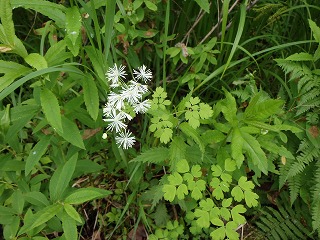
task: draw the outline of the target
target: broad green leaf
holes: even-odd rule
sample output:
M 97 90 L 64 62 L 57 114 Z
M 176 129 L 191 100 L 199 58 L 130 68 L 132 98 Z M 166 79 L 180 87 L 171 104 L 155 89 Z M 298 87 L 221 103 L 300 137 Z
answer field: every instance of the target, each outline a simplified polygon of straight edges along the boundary
M 68 203 L 64 203 L 64 209 L 69 216 L 76 221 L 80 223 L 82 223 L 82 220 L 79 214 L 75 208 L 69 204 Z
M 219 218 L 215 217 L 217 218 L 211 218 L 210 222 L 214 225 L 217 226 L 221 226 L 219 227 L 224 226 L 224 222 Z
M 74 46 L 76 43 L 76 41 L 80 33 L 81 23 L 81 16 L 79 12 L 78 7 L 74 6 L 66 9 L 66 26 L 67 36 L 71 41 Z
M 18 214 L 22 214 L 23 212 L 23 210 L 25 202 L 23 196 L 23 195 L 20 189 L 16 189 L 12 195 L 12 207 Z
M 48 66 L 55 66 L 64 62 L 66 59 L 71 57 L 72 56 L 71 53 L 67 52 L 66 51 L 66 41 L 64 40 L 60 40 L 49 48 L 44 56 L 48 64 Z
M 232 181 L 232 176 L 230 174 L 226 173 L 222 173 L 220 177 L 223 182 L 231 183 Z
M 78 234 L 76 222 L 74 219 L 65 213 L 61 216 L 63 232 L 64 233 L 63 235 L 65 238 L 65 240 L 74 240 L 78 239 Z
M 62 197 L 64 192 L 67 188 L 72 178 L 78 158 L 78 153 L 76 153 L 63 165 L 59 167 L 58 168 L 54 173 L 50 180 L 49 187 L 50 197 L 52 201 L 62 200 L 61 199 Z
M 46 59 L 44 57 L 37 53 L 30 53 L 29 55 L 24 58 L 24 59 L 29 65 L 37 70 L 39 70 L 47 68 L 48 66 Z
M 157 11 L 158 7 L 157 9 L 157 5 L 152 2 L 148 0 L 145 0 L 144 3 L 145 3 L 147 8 L 153 11 Z
M 191 195 L 191 197 L 196 200 L 201 200 L 199 199 L 203 198 L 203 195 L 200 189 L 195 186 L 190 188 L 192 188 Z
M 236 162 L 233 160 L 229 158 L 228 157 L 225 161 L 225 170 L 229 172 L 232 172 L 236 170 Z
M 85 149 L 84 143 L 83 142 L 82 137 L 76 124 L 64 116 L 61 117 L 62 123 L 62 131 L 61 131 L 57 129 L 57 133 L 67 141 L 71 143 L 73 145 L 82 149 Z
M 85 202 L 93 200 L 98 198 L 102 198 L 106 197 L 112 193 L 112 192 L 107 190 L 96 188 L 90 187 L 88 188 L 82 188 L 75 191 L 66 197 L 64 202 L 66 203 L 73 204 L 81 204 Z
M 93 119 L 94 120 L 96 120 L 98 116 L 99 110 L 99 101 L 98 90 L 95 82 L 93 78 L 89 73 L 88 75 L 87 73 L 86 78 L 82 79 L 82 85 L 83 89 L 84 97 L 85 104 L 88 112 Z
M 44 135 L 40 140 L 33 148 L 30 152 L 28 158 L 26 159 L 25 170 L 25 174 L 26 176 L 31 172 L 34 167 L 39 161 L 42 156 L 46 151 L 49 144 L 50 144 L 51 136 L 49 135 Z
M 104 58 L 102 53 L 97 49 L 96 49 L 92 46 L 86 46 L 84 48 L 92 64 L 93 68 L 101 80 L 104 80 L 105 78 L 105 73 L 103 68 L 104 64 Z
M 224 198 L 224 195 L 222 190 L 220 186 L 217 187 L 217 189 L 216 187 L 212 193 L 213 196 L 218 200 L 220 200 Z
M 181 184 L 180 187 L 179 185 L 176 191 L 176 194 L 178 199 L 181 200 L 185 198 L 185 195 L 189 194 L 188 193 L 188 189 L 186 185 L 185 184 Z
M 227 208 L 231 205 L 232 201 L 232 198 L 226 198 L 228 199 L 224 199 L 222 202 L 222 206 L 225 208 Z
M 235 222 L 231 221 L 227 223 L 225 228 L 226 230 L 226 236 L 230 239 L 239 239 L 239 235 L 236 231 L 238 227 L 238 226 Z
M 164 185 L 163 186 L 162 191 L 164 192 L 164 196 L 163 196 L 165 200 L 172 202 L 174 200 L 176 193 L 176 187 L 172 185 L 166 184 Z
M 57 131 L 63 132 L 60 110 L 60 107 L 58 101 L 56 97 L 49 89 L 45 88 L 40 92 L 40 96 L 41 104 L 42 108 L 47 120 L 52 127 Z
M 251 191 L 244 191 L 245 201 L 247 206 L 250 207 L 254 207 L 258 206 L 258 202 L 259 196 L 255 193 Z
M 234 221 L 238 224 L 244 224 L 246 221 L 245 217 L 241 215 L 240 214 L 240 213 L 244 213 L 246 212 L 246 208 L 242 205 L 236 205 L 236 206 L 232 208 L 231 213 L 233 220 Z
M 3 239 L 12 239 L 13 236 L 17 236 L 16 235 L 20 227 L 20 216 L 14 216 L 10 222 L 10 224 L 4 224 L 3 229 L 3 236 L 2 234 Z M 20 237 L 19 239 L 21 239 Z
M 206 152 L 205 151 L 205 147 L 203 142 L 200 136 L 197 131 L 188 124 L 189 123 L 184 122 L 179 125 L 180 130 L 189 137 L 191 137 L 198 145 L 202 153 Z
M 201 200 L 199 204 L 199 205 L 203 210 L 210 211 L 215 205 L 212 199 L 211 198 L 207 198 L 202 200 Z
M 223 172 L 222 168 L 218 165 L 212 165 L 211 168 L 212 172 L 212 176 L 218 177 L 221 176 L 221 175 Z
M 199 5 L 201 9 L 208 13 L 210 12 L 210 4 L 208 0 L 195 0 L 198 5 Z
M 51 219 L 57 214 L 59 213 L 62 208 L 62 205 L 57 203 L 57 204 L 50 205 L 42 209 L 35 214 L 33 215 L 32 220 L 25 223 L 25 224 L 20 230 L 18 234 L 19 235 L 20 235 L 39 226 L 44 223 L 48 222 Z
M 176 171 L 177 163 L 179 161 L 182 159 L 185 159 L 186 155 L 186 149 L 187 145 L 184 140 L 182 136 L 177 136 L 175 137 L 174 137 L 170 145 L 169 150 L 169 156 L 170 160 L 169 165 L 170 163 L 170 170 L 173 171 L 171 172 Z
M 236 160 L 236 163 L 239 169 L 242 165 L 244 160 L 243 149 L 243 139 L 241 135 L 240 131 L 238 127 L 237 127 L 232 130 L 231 146 L 231 155 L 234 160 Z
M 190 168 L 189 169 L 189 165 L 186 159 L 181 159 L 181 160 L 177 162 L 176 167 L 177 172 L 182 173 L 184 173 L 189 172 Z
M 28 192 L 24 194 L 24 200 L 36 206 L 43 207 L 45 207 L 49 205 L 50 204 L 48 200 L 44 194 L 40 192 Z
M 224 207 L 221 207 L 220 211 L 221 215 L 221 216 L 225 221 L 229 221 L 231 217 L 231 214 L 228 208 Z
M 242 201 L 244 198 L 244 194 L 242 190 L 239 186 L 235 186 L 232 190 L 231 193 L 231 197 L 232 195 L 234 199 L 238 202 Z
M 80 35 L 79 35 L 76 40 L 75 44 L 73 44 L 71 40 L 68 38 L 66 38 L 66 43 L 67 47 L 70 51 L 74 57 L 78 56 L 80 49 L 81 43 L 81 39 Z
M 8 44 L 12 47 L 14 47 L 14 41 L 15 35 L 14 24 L 12 18 L 12 8 L 10 2 L 10 0 L 2 0 L 0 1 L 1 5 L 0 12 L 1 23 L 3 27 L 3 30 L 5 35 L 6 41 L 2 43 Z
M 225 91 L 224 90 L 226 98 L 222 101 L 222 103 L 221 110 L 226 120 L 232 125 L 236 124 L 237 120 L 236 119 L 237 107 L 235 98 L 229 92 Z
M 191 169 L 191 174 L 192 174 L 194 178 L 200 178 L 202 175 L 201 166 L 199 165 L 193 165 Z

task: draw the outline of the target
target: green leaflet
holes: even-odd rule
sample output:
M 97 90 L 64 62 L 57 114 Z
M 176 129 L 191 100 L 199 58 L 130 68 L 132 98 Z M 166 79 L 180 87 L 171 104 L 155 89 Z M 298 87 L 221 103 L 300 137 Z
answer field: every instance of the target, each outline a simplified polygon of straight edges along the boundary
M 66 240 L 74 240 L 78 239 L 78 234 L 76 222 L 74 219 L 65 213 L 63 213 L 60 218 L 61 218 L 62 222 L 62 226 L 64 234 L 62 235 L 64 236 Z
M 80 223 L 82 223 L 82 220 L 79 214 L 75 208 L 71 205 L 66 203 L 64 203 L 64 209 L 67 214 L 76 221 Z
M 9 46 L 14 47 L 14 41 L 15 35 L 14 24 L 12 18 L 12 11 L 10 3 L 10 0 L 1 0 L 0 3 L 1 6 L 0 11 L 0 16 L 3 29 L 5 35 L 5 39 L 2 39 L 7 41 L 3 42 L 4 44 L 8 44 Z
M 201 7 L 201 9 L 207 12 L 208 14 L 210 11 L 210 4 L 208 0 L 195 0 L 197 4 Z
M 46 151 L 51 139 L 51 136 L 47 135 L 48 136 L 43 136 L 40 140 L 33 148 L 30 152 L 30 153 L 27 159 L 26 158 L 25 170 L 25 174 L 26 176 L 31 172 L 33 168 L 39 161 L 42 156 Z
M 94 46 L 86 46 L 84 48 L 89 58 L 96 73 L 102 81 L 103 80 L 105 79 L 105 73 L 103 67 L 105 63 L 104 62 L 104 58 L 101 52 L 93 47 Z
M 64 165 L 59 167 L 54 173 L 50 180 L 49 187 L 50 197 L 52 201 L 56 201 L 61 199 L 65 190 L 66 190 L 72 178 L 76 165 L 78 159 L 78 155 L 77 153 L 71 157 Z
M 81 16 L 77 7 L 75 6 L 71 7 L 66 9 L 66 28 L 67 36 L 71 41 L 74 46 L 76 43 L 76 41 L 80 33 L 81 25 Z
M 25 221 L 25 225 L 22 227 L 18 233 L 18 235 L 20 235 L 41 225 L 42 224 L 47 222 L 51 219 L 57 214 L 59 213 L 62 208 L 62 205 L 57 203 L 56 204 L 50 205 L 42 209 L 32 216 L 32 217 L 29 221 Z
M 96 120 L 98 116 L 99 110 L 99 101 L 98 90 L 95 82 L 93 78 L 90 74 L 86 74 L 86 77 L 82 79 L 81 83 L 82 83 L 85 104 L 88 112 L 94 121 L 95 120 Z
M 90 188 L 85 188 L 79 189 L 75 191 L 66 197 L 64 201 L 65 203 L 74 204 L 81 204 L 85 202 L 90 201 L 94 199 L 101 198 L 105 197 L 111 194 L 112 192 L 110 191 L 97 188 L 89 187 Z
M 244 160 L 243 149 L 243 139 L 240 132 L 239 128 L 235 127 L 232 132 L 231 145 L 231 152 L 232 158 L 236 161 L 238 168 L 240 168 Z
M 60 111 L 60 107 L 58 101 L 56 97 L 49 89 L 45 88 L 40 93 L 40 97 L 42 109 L 45 115 L 47 120 L 52 127 L 57 131 L 61 132 L 63 131 Z
M 36 206 L 43 207 L 45 207 L 49 205 L 49 201 L 48 200 L 44 194 L 40 192 L 28 192 L 24 194 L 24 200 Z

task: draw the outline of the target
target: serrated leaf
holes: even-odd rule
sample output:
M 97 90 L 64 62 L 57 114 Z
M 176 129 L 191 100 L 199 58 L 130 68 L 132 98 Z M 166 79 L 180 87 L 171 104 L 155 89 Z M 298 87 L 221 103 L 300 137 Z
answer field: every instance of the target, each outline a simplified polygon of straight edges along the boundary
M 182 177 L 178 172 L 174 172 L 174 173 L 168 176 L 168 181 L 169 181 L 171 185 L 179 185 L 183 182 L 183 178 Z
M 40 92 L 40 96 L 41 104 L 42 108 L 47 120 L 52 127 L 57 131 L 63 132 L 60 110 L 60 107 L 58 101 L 56 97 L 49 89 L 45 88 Z
M 46 151 L 50 143 L 51 137 L 50 135 L 44 135 L 40 140 L 33 148 L 30 152 L 28 158 L 26 159 L 25 170 L 25 174 L 26 176 L 31 172 L 33 168 L 39 161 L 42 156 Z
M 150 163 L 161 164 L 168 160 L 169 156 L 169 149 L 164 147 L 159 147 L 155 148 L 152 148 L 142 153 L 132 160 L 129 162 L 137 162 Z
M 68 203 L 64 203 L 64 209 L 69 216 L 76 221 L 80 223 L 82 223 L 82 220 L 79 214 L 75 208 L 69 204 Z
M 235 123 L 236 119 L 237 107 L 235 98 L 229 92 L 225 91 L 224 90 L 226 98 L 221 102 L 221 110 L 225 118 L 228 122 L 232 124 Z
M 171 172 L 176 171 L 176 166 L 177 162 L 181 159 L 185 159 L 186 155 L 186 149 L 187 145 L 184 141 L 184 140 L 182 136 L 177 136 L 173 138 L 169 149 L 169 154 L 170 160 L 169 165 L 170 163 L 170 170 L 173 171 Z
M 239 186 L 236 186 L 232 189 L 231 193 L 231 197 L 232 195 L 236 201 L 239 202 L 243 200 L 244 198 L 244 194 L 242 190 Z
M 284 60 L 295 61 L 312 61 L 314 60 L 313 55 L 312 55 L 308 53 L 303 52 L 299 53 L 296 53 L 291 55 Z
M 203 143 L 201 138 L 197 131 L 188 124 L 189 123 L 184 122 L 179 125 L 180 130 L 189 137 L 191 137 L 198 145 L 202 153 L 206 152 L 205 151 L 205 148 L 204 143 Z
M 37 53 L 31 53 L 24 58 L 24 59 L 29 65 L 37 70 L 39 70 L 47 68 L 48 66 L 46 59 L 44 57 Z
M 98 90 L 95 82 L 93 78 L 90 74 L 86 74 L 86 78 L 82 79 L 82 85 L 83 89 L 84 97 L 85 104 L 88 112 L 94 121 L 95 120 L 96 120 L 98 116 L 99 110 L 99 101 Z
M 166 128 L 162 129 L 160 136 L 160 142 L 165 143 L 165 144 L 169 142 L 172 137 L 173 131 L 169 128 Z
M 49 48 L 44 56 L 48 64 L 48 66 L 55 66 L 59 64 L 63 63 L 63 61 L 72 56 L 71 53 L 67 52 L 66 51 L 66 41 L 63 39 L 54 44 Z
M 14 28 L 14 24 L 12 18 L 12 8 L 10 2 L 10 0 L 1 0 L 0 16 L 1 20 L 1 24 L 2 24 L 6 42 L 4 42 L 2 43 L 8 44 L 13 47 L 14 45 L 15 32 Z
M 84 143 L 83 142 L 82 137 L 76 124 L 64 116 L 61 117 L 62 123 L 62 131 L 61 131 L 57 129 L 57 133 L 67 141 L 77 147 L 82 148 L 80 149 L 85 149 Z
M 251 191 L 244 191 L 245 201 L 247 206 L 249 207 L 253 207 L 258 206 L 258 202 L 257 199 L 259 199 L 259 196 L 255 193 Z
M 64 201 L 65 203 L 74 204 L 81 204 L 88 201 L 94 200 L 94 199 L 106 197 L 112 193 L 111 191 L 106 190 L 97 188 L 89 187 L 87 188 L 82 188 L 75 191 L 66 197 Z
M 165 200 L 172 202 L 174 200 L 176 193 L 176 187 L 172 185 L 166 184 L 164 185 L 163 186 L 162 191 L 164 192 L 164 196 L 163 196 Z
M 199 115 L 201 119 L 208 119 L 212 116 L 213 112 L 213 111 L 210 105 L 204 103 L 200 103 L 199 105 L 200 109 L 199 111 Z
M 240 168 L 244 160 L 243 149 L 243 139 L 240 132 L 239 128 L 235 127 L 232 132 L 231 145 L 231 154 L 232 158 L 236 160 L 236 165 L 237 163 L 238 168 Z
M 68 38 L 69 38 L 74 46 L 76 43 L 76 41 L 80 33 L 81 23 L 81 16 L 79 12 L 78 7 L 74 6 L 66 9 L 66 29 Z
M 163 203 L 159 203 L 161 204 L 158 204 L 154 213 L 154 220 L 156 225 L 159 226 L 165 226 L 170 219 L 170 217 L 167 210 L 166 205 Z
M 57 214 L 59 213 L 62 208 L 62 205 L 57 203 L 57 204 L 50 205 L 42 209 L 32 216 L 32 219 L 25 224 L 20 230 L 18 234 L 19 235 L 20 235 L 37 227 L 47 222 L 51 219 Z
M 50 180 L 49 187 L 50 197 L 52 201 L 56 201 L 61 199 L 65 190 L 66 190 L 72 178 L 78 158 L 78 153 L 76 153 L 63 165 L 61 166 L 55 171 Z
M 189 172 L 190 168 L 189 169 L 189 165 L 186 159 L 181 159 L 181 160 L 177 162 L 176 167 L 177 172 L 182 173 L 184 173 Z
M 312 31 L 314 37 L 317 42 L 320 43 L 320 29 L 314 21 L 310 19 L 308 19 L 309 25 Z
M 243 176 L 238 180 L 238 184 L 243 190 L 252 191 L 250 190 L 254 189 L 254 183 L 253 185 L 252 181 L 247 181 L 247 178 L 244 176 Z

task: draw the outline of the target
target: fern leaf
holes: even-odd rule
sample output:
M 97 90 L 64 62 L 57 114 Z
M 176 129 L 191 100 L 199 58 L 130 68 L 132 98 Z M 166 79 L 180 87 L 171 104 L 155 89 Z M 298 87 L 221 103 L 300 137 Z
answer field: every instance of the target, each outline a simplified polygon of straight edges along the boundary
M 313 229 L 316 230 L 320 231 L 320 162 L 318 161 L 315 165 L 316 169 L 314 177 L 315 183 L 314 190 L 313 190 L 312 209 L 312 215 L 313 223 L 312 221 Z
M 289 179 L 288 180 L 290 192 L 290 201 L 292 205 L 297 198 L 298 197 L 301 186 L 302 185 L 301 178 L 300 174 L 297 174 L 296 176 Z
M 159 147 L 157 148 L 153 148 L 146 151 L 142 153 L 138 156 L 130 161 L 131 162 L 137 162 L 150 163 L 154 163 L 158 164 L 163 163 L 169 158 L 169 149 L 164 147 Z

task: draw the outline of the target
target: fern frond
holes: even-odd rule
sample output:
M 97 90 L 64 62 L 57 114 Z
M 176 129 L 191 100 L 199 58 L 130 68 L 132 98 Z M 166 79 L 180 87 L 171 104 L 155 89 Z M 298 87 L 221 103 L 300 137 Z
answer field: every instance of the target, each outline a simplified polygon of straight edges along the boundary
M 302 175 L 298 174 L 294 176 L 296 177 L 289 178 L 288 180 L 290 192 L 290 201 L 292 205 L 297 198 L 298 197 L 301 186 L 302 185 L 301 176 Z
M 306 112 L 312 109 L 317 108 L 320 106 L 320 96 L 318 96 L 318 97 L 312 100 L 307 102 L 303 105 L 299 105 L 297 106 L 298 110 L 297 109 L 296 116 L 302 115 L 301 114 Z M 320 91 L 320 89 L 317 90 Z
M 318 161 L 315 165 L 316 170 L 315 171 L 314 177 L 315 183 L 313 192 L 312 207 L 312 217 L 313 223 L 312 221 L 313 229 L 315 230 L 317 229 L 319 233 L 320 231 L 320 161 Z

